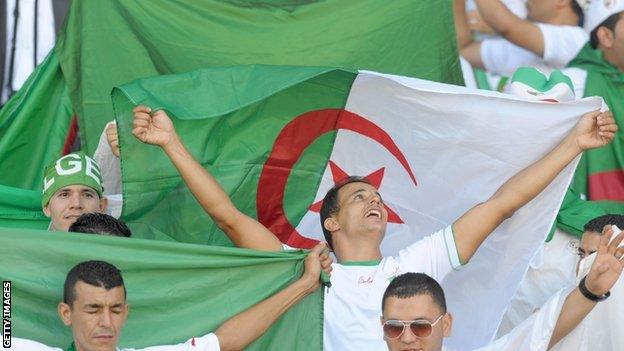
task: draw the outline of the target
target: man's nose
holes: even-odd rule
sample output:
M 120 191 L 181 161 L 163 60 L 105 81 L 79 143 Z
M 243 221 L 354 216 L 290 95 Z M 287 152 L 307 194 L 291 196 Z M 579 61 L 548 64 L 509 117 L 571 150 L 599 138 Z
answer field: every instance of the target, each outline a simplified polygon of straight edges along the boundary
M 70 204 L 71 208 L 82 208 L 83 206 L 82 202 L 82 198 L 80 194 L 78 193 L 74 193 L 70 195 Z

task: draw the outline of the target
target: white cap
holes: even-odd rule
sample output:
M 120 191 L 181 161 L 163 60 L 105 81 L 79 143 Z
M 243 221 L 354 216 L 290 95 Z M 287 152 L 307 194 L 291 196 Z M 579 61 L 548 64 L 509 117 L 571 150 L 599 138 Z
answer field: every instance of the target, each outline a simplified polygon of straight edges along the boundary
M 610 16 L 617 13 L 624 11 L 624 0 L 589 0 L 589 4 L 585 12 L 585 16 L 584 29 L 589 33 L 599 26 L 599 25 Z

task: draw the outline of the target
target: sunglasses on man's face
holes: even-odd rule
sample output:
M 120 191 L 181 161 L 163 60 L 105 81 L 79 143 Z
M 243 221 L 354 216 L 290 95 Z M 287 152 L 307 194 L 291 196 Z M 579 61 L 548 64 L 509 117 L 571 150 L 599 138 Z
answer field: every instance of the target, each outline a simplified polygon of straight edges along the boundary
M 389 339 L 396 339 L 400 337 L 405 332 L 405 328 L 409 326 L 411 333 L 415 336 L 421 338 L 425 338 L 431 335 L 433 327 L 440 321 L 445 314 L 445 313 L 437 318 L 433 323 L 423 319 L 406 321 L 400 320 L 388 320 L 383 323 L 383 328 L 384 336 Z

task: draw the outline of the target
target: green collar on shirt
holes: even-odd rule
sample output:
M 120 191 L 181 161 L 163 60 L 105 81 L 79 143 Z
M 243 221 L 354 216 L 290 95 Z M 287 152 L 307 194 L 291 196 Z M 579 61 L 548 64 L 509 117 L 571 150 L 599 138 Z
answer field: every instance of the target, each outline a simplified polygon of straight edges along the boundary
M 377 266 L 381 262 L 381 258 L 377 260 L 357 261 L 346 261 L 340 262 L 341 265 L 348 266 Z
M 65 350 L 67 351 L 76 351 L 75 345 L 72 341 L 72 344 L 69 346 L 70 347 Z

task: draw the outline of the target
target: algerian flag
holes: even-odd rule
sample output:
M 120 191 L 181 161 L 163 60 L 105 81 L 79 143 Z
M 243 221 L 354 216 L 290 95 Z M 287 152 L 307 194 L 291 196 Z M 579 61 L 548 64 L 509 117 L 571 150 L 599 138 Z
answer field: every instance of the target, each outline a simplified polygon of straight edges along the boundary
M 219 181 L 240 210 L 258 219 L 284 242 L 292 246 L 308 246 L 322 237 L 317 203 L 337 180 L 346 175 L 363 175 L 379 187 L 390 213 L 383 253 L 390 254 L 451 223 L 471 207 L 488 199 L 503 182 L 548 152 L 568 134 L 582 114 L 599 108 L 602 100 L 594 98 L 572 103 L 528 102 L 512 96 L 409 78 L 365 72 L 357 74 L 337 69 L 269 66 L 240 66 L 229 68 L 200 70 L 184 74 L 142 79 L 114 90 L 113 97 L 121 144 L 124 202 L 124 217 L 137 235 L 142 237 L 221 245 L 230 243 L 196 202 L 163 151 L 158 147 L 142 144 L 131 135 L 132 109 L 137 103 L 166 109 L 188 148 Z M 482 345 L 492 338 L 507 305 L 526 269 L 533 254 L 544 240 L 553 222 L 574 169 L 575 163 L 565 169 L 543 193 L 508 220 L 485 242 L 468 266 L 443 281 L 455 320 L 453 336 L 448 340 L 451 347 L 465 349 Z

